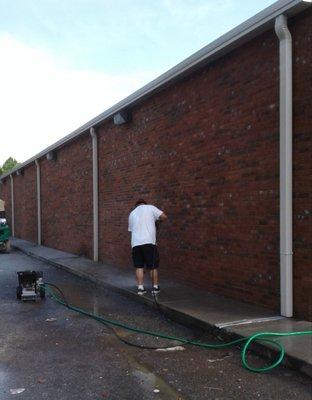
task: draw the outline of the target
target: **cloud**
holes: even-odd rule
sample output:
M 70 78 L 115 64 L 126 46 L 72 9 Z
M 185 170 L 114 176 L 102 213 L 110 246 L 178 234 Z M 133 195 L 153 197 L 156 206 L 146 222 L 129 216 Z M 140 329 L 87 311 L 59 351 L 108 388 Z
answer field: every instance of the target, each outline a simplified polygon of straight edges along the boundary
M 179 24 L 195 26 L 194 21 L 201 22 L 211 23 L 215 19 L 217 14 L 221 14 L 230 9 L 234 7 L 236 1 L 230 0 L 216 0 L 210 1 L 204 0 L 185 0 L 182 2 L 179 0 L 163 0 L 164 7 L 174 20 Z
M 158 75 L 152 71 L 144 71 L 127 75 L 115 75 L 89 70 L 78 70 L 67 68 L 61 60 L 56 60 L 44 51 L 29 46 L 8 35 L 0 36 L 0 51 L 1 55 L 0 72 L 0 103 L 1 111 L 0 116 L 1 130 L 0 165 L 11 156 L 22 162 L 26 160 L 74 130 L 139 88 Z

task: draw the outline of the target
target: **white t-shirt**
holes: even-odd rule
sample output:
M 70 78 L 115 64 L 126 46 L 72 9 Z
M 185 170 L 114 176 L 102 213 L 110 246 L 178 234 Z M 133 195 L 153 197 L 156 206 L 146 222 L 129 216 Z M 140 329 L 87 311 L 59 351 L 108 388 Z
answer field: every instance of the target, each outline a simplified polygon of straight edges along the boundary
M 156 244 L 156 231 L 155 222 L 163 212 L 156 207 L 152 205 L 147 205 L 143 204 L 138 206 L 130 213 L 129 218 L 129 225 L 128 229 L 131 233 L 131 246 L 134 247 L 139 245 L 148 244 Z

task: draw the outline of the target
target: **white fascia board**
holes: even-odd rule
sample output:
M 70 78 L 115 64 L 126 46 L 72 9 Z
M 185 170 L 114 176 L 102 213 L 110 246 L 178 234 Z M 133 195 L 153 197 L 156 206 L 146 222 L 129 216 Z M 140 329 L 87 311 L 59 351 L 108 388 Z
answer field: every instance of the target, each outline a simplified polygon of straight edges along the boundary
M 302 11 L 311 6 L 312 0 L 279 0 L 273 4 L 220 37 L 208 45 L 204 47 L 154 80 L 83 125 L 71 133 L 18 166 L 8 173 L 1 176 L 0 180 L 13 173 L 18 169 L 22 168 L 44 156 L 49 152 L 62 146 L 84 133 L 89 133 L 90 127 L 97 127 L 120 110 L 131 107 L 141 102 L 153 94 L 162 90 L 180 79 L 222 56 L 260 34 L 274 27 L 274 23 L 275 19 L 278 15 L 285 14 L 290 17 L 297 14 Z

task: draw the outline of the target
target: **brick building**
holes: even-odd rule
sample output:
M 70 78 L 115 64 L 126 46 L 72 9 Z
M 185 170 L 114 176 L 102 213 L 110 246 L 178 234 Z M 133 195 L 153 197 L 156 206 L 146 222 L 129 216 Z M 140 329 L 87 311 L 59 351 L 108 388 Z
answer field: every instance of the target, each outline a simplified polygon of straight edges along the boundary
M 88 123 L 1 177 L 0 196 L 6 201 L 7 214 L 14 236 L 124 268 L 131 264 L 127 218 L 137 197 L 143 197 L 166 212 L 170 219 L 162 229 L 159 240 L 162 263 L 161 274 L 181 282 L 229 297 L 281 311 L 282 315 L 293 316 L 312 320 L 312 236 L 311 219 L 312 77 L 312 2 L 299 0 L 281 0 L 221 37 Z

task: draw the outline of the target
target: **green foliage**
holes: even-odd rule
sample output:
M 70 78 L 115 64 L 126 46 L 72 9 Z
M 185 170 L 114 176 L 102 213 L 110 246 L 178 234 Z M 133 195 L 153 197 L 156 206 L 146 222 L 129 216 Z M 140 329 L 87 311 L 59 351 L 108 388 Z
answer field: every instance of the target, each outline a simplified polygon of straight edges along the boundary
M 11 157 L 9 157 L 0 168 L 0 174 L 2 174 L 6 173 L 10 171 L 16 166 L 19 164 L 17 160 Z

